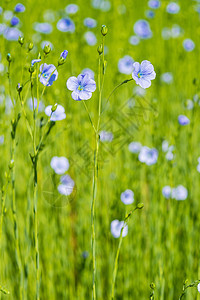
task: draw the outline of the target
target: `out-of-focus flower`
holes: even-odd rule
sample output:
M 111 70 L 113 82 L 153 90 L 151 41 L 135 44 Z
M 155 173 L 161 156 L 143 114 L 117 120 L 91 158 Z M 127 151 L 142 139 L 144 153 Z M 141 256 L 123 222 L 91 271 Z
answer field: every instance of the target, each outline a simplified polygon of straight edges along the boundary
M 167 73 L 163 73 L 161 76 L 161 81 L 165 83 L 170 84 L 173 80 L 173 74 L 170 72 L 165 72 Z
M 145 13 L 146 17 L 150 19 L 154 18 L 155 14 L 155 12 L 151 10 L 147 10 Z
M 147 60 L 143 60 L 141 64 L 137 62 L 136 61 L 133 65 L 134 69 L 132 75 L 133 79 L 137 82 L 135 83 L 139 85 L 144 89 L 150 87 L 151 85 L 151 80 L 155 79 L 156 75 L 153 65 L 148 61 Z
M 128 147 L 130 152 L 133 153 L 139 153 L 142 147 L 141 143 L 137 142 L 131 142 Z
M 55 172 L 55 173 L 60 175 L 65 173 L 69 168 L 69 162 L 67 158 L 65 157 L 61 157 L 63 156 L 59 157 L 55 156 L 51 159 L 51 163 L 50 164 L 52 168 Z
M 167 199 L 168 199 L 172 196 L 171 195 L 172 190 L 170 186 L 165 186 L 164 188 L 163 186 L 162 192 L 163 196 Z
M 171 37 L 171 29 L 166 27 L 165 26 L 162 30 L 162 31 L 161 35 L 162 33 L 162 38 L 165 40 L 169 40 Z
M 15 10 L 14 8 L 15 12 L 21 13 L 19 12 L 24 12 L 25 10 L 25 6 L 23 4 L 19 3 L 15 6 Z
M 128 189 L 124 191 L 121 195 L 121 201 L 126 205 L 132 204 L 134 201 L 134 192 L 132 190 Z
M 124 225 L 124 221 L 114 220 L 111 223 L 111 234 L 112 234 L 114 238 L 118 238 L 120 237 L 121 231 Z M 126 224 L 122 232 L 122 237 L 125 237 L 128 233 L 128 225 Z
M 158 0 L 149 0 L 148 2 L 148 6 L 153 9 L 156 9 L 160 7 L 160 1 Z
M 87 17 L 89 18 L 85 18 L 84 21 L 84 25 L 89 28 L 93 28 L 97 26 L 97 21 L 95 19 L 91 18 Z
M 33 110 L 33 102 L 32 98 L 29 98 L 27 102 L 30 109 Z M 40 100 L 38 110 L 40 112 L 44 110 L 44 105 Z M 34 98 L 34 109 L 38 108 L 37 107 L 37 98 Z
M 183 32 L 183 30 L 179 25 L 175 24 L 172 26 L 171 33 L 172 38 L 177 38 L 181 36 Z
M 133 28 L 136 35 L 143 39 L 147 39 L 152 37 L 152 32 L 150 28 L 149 23 L 145 20 L 139 20 L 134 24 L 134 28 Z
M 65 176 L 62 176 L 60 180 L 61 182 L 62 183 L 58 185 L 58 189 L 57 187 L 59 193 L 63 195 L 68 196 L 73 192 L 74 186 L 75 184 L 72 178 L 68 175 L 63 175 Z
M 166 11 L 171 14 L 177 14 L 180 10 L 180 6 L 175 2 L 170 2 L 167 6 Z
M 113 140 L 113 136 L 112 132 L 102 131 L 99 133 L 100 139 L 100 141 L 103 142 L 111 142 Z
M 120 73 L 129 75 L 130 74 L 132 73 L 133 69 L 133 65 L 134 61 L 132 57 L 128 55 L 125 55 L 124 57 L 119 60 L 118 65 L 118 69 Z
M 185 115 L 179 115 L 178 117 L 178 121 L 180 125 L 185 126 L 183 125 L 187 125 L 191 122 L 190 121 Z
M 0 144 L 1 146 L 4 142 L 4 135 L 0 135 Z
M 194 103 L 191 99 L 187 99 L 185 105 L 188 110 L 192 110 L 194 107 Z
M 81 74 L 85 74 L 83 75 L 88 74 L 91 79 L 94 79 L 94 73 L 90 68 L 86 68 L 82 70 Z
M 62 32 L 68 32 L 73 33 L 75 30 L 75 25 L 73 21 L 69 18 L 63 18 L 59 20 L 57 24 L 57 29 Z
M 200 294 L 200 282 L 197 286 L 197 289 Z
M 40 23 L 36 22 L 38 23 L 34 23 L 34 30 L 40 33 L 46 34 L 50 34 L 52 32 L 52 28 L 53 29 L 51 24 L 47 23 Z
M 71 14 L 76 14 L 79 8 L 78 5 L 74 4 L 70 4 L 66 6 L 65 9 L 66 13 Z
M 91 98 L 92 96 L 92 91 L 93 93 L 96 89 L 96 84 L 94 80 L 90 78 L 88 74 L 79 74 L 77 78 L 73 76 L 68 79 L 67 82 L 67 87 L 70 91 L 74 91 L 72 93 L 72 98 L 79 101 L 82 100 L 87 100 Z
M 19 17 L 18 19 L 15 15 L 11 20 L 10 22 L 11 26 L 15 26 L 19 24 Z
M 188 196 L 188 192 L 186 188 L 182 185 L 178 185 L 177 187 L 172 189 L 172 198 L 178 200 L 186 200 L 187 196 Z
M 8 26 L 4 31 L 3 34 L 6 39 L 10 41 L 18 41 L 18 39 L 22 34 L 17 28 L 13 27 L 9 28 Z
M 40 70 L 41 74 L 39 74 L 40 81 L 43 85 L 47 86 L 51 86 L 56 79 L 57 81 L 58 75 L 58 73 L 55 66 L 52 64 L 47 64 L 45 63 L 40 66 Z
M 152 149 L 148 147 L 144 146 L 143 146 L 140 152 L 138 157 L 139 161 L 145 163 L 147 165 L 152 165 L 156 163 L 158 158 L 158 153 L 157 149 L 153 148 Z
M 136 46 L 134 45 L 138 45 L 140 41 L 139 37 L 138 37 L 134 35 L 129 38 L 129 42 L 130 44 Z
M 45 113 L 47 116 L 51 116 L 50 120 L 53 121 L 60 121 L 66 118 L 65 110 L 63 106 L 59 105 L 57 105 L 56 111 L 52 112 L 52 105 L 45 107 Z
M 183 46 L 186 51 L 189 52 L 193 51 L 195 47 L 195 43 L 190 39 L 185 39 L 183 42 Z
M 97 41 L 97 39 L 94 33 L 90 31 L 89 31 L 85 33 L 84 36 L 85 39 L 88 45 L 92 46 L 96 45 Z

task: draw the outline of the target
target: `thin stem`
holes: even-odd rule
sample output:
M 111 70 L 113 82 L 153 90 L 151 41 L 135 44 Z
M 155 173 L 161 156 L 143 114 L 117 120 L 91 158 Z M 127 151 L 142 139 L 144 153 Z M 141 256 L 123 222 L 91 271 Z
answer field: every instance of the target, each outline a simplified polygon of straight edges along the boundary
M 11 159 L 12 168 L 11 171 L 12 191 L 12 213 L 14 225 L 14 229 L 15 245 L 15 249 L 17 264 L 19 269 L 20 279 L 20 299 L 22 299 L 23 285 L 23 279 L 22 264 L 20 254 L 19 244 L 18 229 L 16 213 L 16 203 L 15 184 L 15 147 L 16 143 L 15 138 L 15 132 L 13 137 L 12 135 L 12 140 Z
M 131 211 L 130 212 L 125 218 L 124 221 L 123 227 L 121 229 L 119 242 L 115 259 L 113 274 L 112 284 L 111 299 L 112 300 L 114 300 L 115 284 L 117 275 L 118 267 L 118 263 L 119 255 L 122 243 L 123 236 L 122 236 L 124 228 L 125 228 L 126 225 L 127 227 L 128 222 L 130 217 L 134 211 L 143 207 L 144 206 L 137 206 L 136 208 Z
M 35 257 L 36 277 L 36 300 L 39 300 L 39 280 L 40 282 L 39 275 L 39 255 L 38 236 L 38 222 L 37 211 L 38 193 L 37 174 L 37 166 L 38 154 L 36 150 L 36 110 L 34 106 L 33 84 L 33 83 L 32 79 L 31 81 L 31 93 L 33 105 L 33 120 L 34 124 L 33 129 L 33 150 L 34 154 L 32 162 L 33 162 L 34 180 L 34 203 L 33 207 L 34 225 L 34 235 L 35 253 Z M 38 84 L 37 85 L 37 98 L 38 96 Z M 38 83 L 38 79 L 37 78 L 37 83 Z
M 82 100 L 84 106 L 89 118 L 91 124 L 96 134 L 97 131 L 93 123 L 88 109 L 86 104 L 84 100 Z
M 9 83 L 9 93 L 13 106 L 15 105 L 12 95 L 11 89 L 12 91 L 11 87 L 11 83 L 10 72 L 10 64 L 12 63 L 8 62 L 8 70 L 7 74 Z
M 104 112 L 109 101 L 109 100 L 113 94 L 118 88 L 124 84 L 125 84 L 133 80 L 133 78 L 125 80 L 116 86 L 112 91 L 108 97 L 106 101 L 105 107 L 103 111 L 102 110 L 102 114 Z

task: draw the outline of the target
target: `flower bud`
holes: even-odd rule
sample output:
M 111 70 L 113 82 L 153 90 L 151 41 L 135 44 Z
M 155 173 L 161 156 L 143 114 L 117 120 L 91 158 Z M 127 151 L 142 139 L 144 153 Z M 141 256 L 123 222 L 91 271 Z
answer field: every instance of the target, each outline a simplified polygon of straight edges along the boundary
M 12 61 L 12 57 L 10 53 L 8 53 L 7 56 L 7 61 L 10 63 Z
M 142 209 L 144 206 L 144 204 L 142 203 L 138 203 L 137 206 L 138 209 Z
M 153 282 L 150 284 L 150 288 L 154 290 L 155 288 L 155 284 Z
M 24 37 L 19 36 L 18 41 L 18 43 L 22 46 L 24 43 Z
M 23 87 L 22 86 L 20 83 L 18 83 L 16 88 L 19 94 L 20 93 L 21 93 Z
M 11 160 L 9 164 L 9 169 L 12 169 L 14 166 L 14 160 Z
M 106 25 L 102 25 L 101 30 L 102 35 L 105 36 L 107 34 L 108 30 L 107 26 Z
M 104 45 L 100 44 L 97 49 L 97 50 L 100 56 L 102 54 L 103 50 L 103 46 Z
M 28 51 L 31 51 L 32 50 L 34 46 L 32 42 L 30 42 L 28 46 Z
M 58 60 L 58 65 L 63 65 L 65 63 L 66 59 L 65 59 L 62 57 L 61 56 Z
M 29 68 L 29 72 L 32 74 L 35 70 L 35 65 L 31 65 Z
M 51 48 L 49 44 L 46 44 L 43 49 L 43 50 L 46 55 L 50 53 L 51 52 Z
M 51 111 L 52 113 L 56 111 L 58 104 L 57 103 L 52 106 Z

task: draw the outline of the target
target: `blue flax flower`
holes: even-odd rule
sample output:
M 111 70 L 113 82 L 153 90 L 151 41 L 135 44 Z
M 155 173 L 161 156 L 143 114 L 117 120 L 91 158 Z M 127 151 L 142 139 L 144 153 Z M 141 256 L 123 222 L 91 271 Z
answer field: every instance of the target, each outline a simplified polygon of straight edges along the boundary
M 41 83 L 46 86 L 51 86 L 56 79 L 57 81 L 58 75 L 58 73 L 55 66 L 52 64 L 47 64 L 45 63 L 40 66 L 40 70 L 41 74 L 39 74 L 40 80 Z
M 68 54 L 68 52 L 69 51 L 65 50 L 61 53 L 60 57 L 64 58 L 65 60 Z
M 75 25 L 73 21 L 69 18 L 63 18 L 59 20 L 57 24 L 57 29 L 62 32 L 69 32 L 73 33 L 75 30 Z
M 50 105 L 45 108 L 45 113 L 47 116 L 51 116 L 50 120 L 55 122 L 56 121 L 60 121 L 66 118 L 65 109 L 63 106 L 59 105 L 58 105 L 56 110 L 53 113 L 52 110 L 52 105 Z
M 133 28 L 136 35 L 141 38 L 143 39 L 147 39 L 152 37 L 152 32 L 150 28 L 149 23 L 145 20 L 141 20 L 143 19 L 139 20 L 135 23 Z
M 19 3 L 15 6 L 15 12 L 24 12 L 25 10 L 25 6 L 23 4 Z
M 70 91 L 74 91 L 72 93 L 72 98 L 79 101 L 82 100 L 87 100 L 91 98 L 92 96 L 92 91 L 93 93 L 96 89 L 96 84 L 94 80 L 90 78 L 91 77 L 87 74 L 79 74 L 77 78 L 73 76 L 68 79 L 67 82 L 67 87 Z
M 69 162 L 67 158 L 62 156 L 60 157 L 55 156 L 51 159 L 51 163 L 50 164 L 52 168 L 55 172 L 55 173 L 60 175 L 65 173 L 69 168 Z
M 180 125 L 185 126 L 183 125 L 187 125 L 191 122 L 190 121 L 185 115 L 179 115 L 178 117 L 178 121 Z
M 124 191 L 121 195 L 121 201 L 126 205 L 132 204 L 134 201 L 134 192 L 132 190 L 128 189 Z
M 136 62 L 133 64 L 134 70 L 132 74 L 133 79 L 137 82 L 135 83 L 139 85 L 144 89 L 150 87 L 151 85 L 151 80 L 155 79 L 156 75 L 153 65 L 148 61 L 147 60 L 143 60 L 141 64 L 137 62 Z
M 124 225 L 124 221 L 120 221 L 116 219 L 117 220 L 113 220 L 111 223 L 111 234 L 112 234 L 114 238 L 119 238 L 121 233 L 121 231 Z M 122 232 L 122 237 L 125 237 L 128 233 L 128 225 L 126 224 Z

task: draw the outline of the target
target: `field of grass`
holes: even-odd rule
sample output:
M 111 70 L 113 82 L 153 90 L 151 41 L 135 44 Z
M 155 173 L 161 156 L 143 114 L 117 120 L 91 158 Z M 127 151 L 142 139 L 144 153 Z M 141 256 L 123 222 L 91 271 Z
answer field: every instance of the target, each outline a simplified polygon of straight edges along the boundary
M 147 299 L 168 300 L 200 300 L 197 286 L 200 280 L 200 167 L 198 161 L 200 154 L 200 54 L 200 4 L 198 0 L 174 1 L 179 8 L 175 13 L 170 12 L 170 1 L 162 0 L 154 2 L 145 0 L 88 0 L 60 1 L 28 0 L 21 2 L 25 7 L 25 12 L 15 12 L 17 2 L 1 0 L 0 6 L 0 202 L 0 299 L 83 300 L 90 299 L 97 300 L 143 300 Z M 122 84 L 111 94 L 114 88 L 132 77 L 133 67 L 131 71 L 122 71 L 128 66 L 118 61 L 128 54 L 135 62 L 150 61 L 154 68 L 156 77 L 148 88 L 143 89 L 132 80 Z M 86 68 L 93 70 L 96 89 L 89 100 L 74 101 L 66 84 L 71 75 L 77 77 Z M 58 73 L 57 79 L 49 86 L 49 79 L 55 69 L 51 73 L 45 84 L 41 82 L 44 63 L 54 65 Z M 149 36 L 143 37 L 133 28 L 138 20 L 146 20 L 151 28 Z M 52 157 L 66 157 L 69 164 L 62 173 L 51 167 Z M 115 236 L 111 227 L 112 220 L 125 221 L 128 225 L 127 236 L 121 224 Z M 75 26 L 71 32 L 59 30 L 58 21 L 65 18 Z M 65 108 L 65 116 L 59 120 L 51 119 L 58 109 L 57 104 Z M 68 184 L 64 195 L 59 190 L 62 175 L 68 175 Z M 130 189 L 134 194 L 130 204 L 123 203 L 123 193 Z M 56 110 L 47 116 L 45 108 L 50 105 Z M 68 51 L 67 59 L 58 60 L 64 50 Z M 93 19 L 93 29 L 84 20 L 88 17 Z M 44 45 L 52 47 L 50 53 L 44 52 Z M 12 24 L 14 15 L 19 19 L 19 24 Z M 154 149 L 145 155 L 145 146 Z M 33 59 L 42 59 L 34 64 L 30 64 Z M 172 187 L 166 195 L 166 186 Z M 83 88 L 80 84 L 78 94 Z M 160 7 L 152 8 L 155 3 Z M 140 147 L 134 151 L 133 146 Z M 72 3 L 78 6 L 67 6 Z

